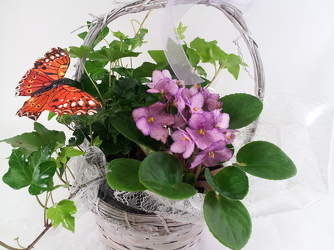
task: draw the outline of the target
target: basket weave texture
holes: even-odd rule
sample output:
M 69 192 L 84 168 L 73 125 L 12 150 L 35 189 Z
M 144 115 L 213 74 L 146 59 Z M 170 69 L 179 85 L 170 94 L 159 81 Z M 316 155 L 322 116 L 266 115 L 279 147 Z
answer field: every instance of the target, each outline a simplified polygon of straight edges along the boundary
M 145 214 L 139 214 L 126 212 L 116 208 L 109 204 L 99 199 L 98 198 L 96 213 L 96 221 L 102 234 L 102 241 L 106 248 L 107 249 L 155 249 L 159 250 L 186 249 L 191 249 L 199 238 L 204 226 L 202 225 L 186 224 L 163 218 L 155 215 Z

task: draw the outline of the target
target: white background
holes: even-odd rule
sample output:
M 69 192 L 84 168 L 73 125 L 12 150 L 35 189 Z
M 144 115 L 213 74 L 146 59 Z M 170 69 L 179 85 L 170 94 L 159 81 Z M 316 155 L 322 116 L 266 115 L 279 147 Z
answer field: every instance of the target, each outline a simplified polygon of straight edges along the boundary
M 334 14 L 334 4 L 332 0 L 259 1 L 255 0 L 253 8 L 246 13 L 245 17 L 251 31 L 259 47 L 263 61 L 266 75 L 266 94 L 287 93 L 309 98 L 334 106 Z M 14 116 L 16 112 L 27 98 L 23 97 L 14 97 L 14 90 L 24 73 L 33 66 L 33 62 L 51 48 L 57 46 L 64 47 L 81 45 L 81 41 L 75 34 L 69 34 L 92 18 L 87 13 L 101 15 L 114 8 L 112 1 L 102 0 L 91 1 L 83 0 L 34 1 L 0 0 L 1 57 L 0 62 L 1 81 L 0 102 L 1 108 L 0 139 L 8 138 L 21 133 L 32 131 L 34 121 Z M 334 188 L 332 184 L 334 179 L 333 166 L 333 156 L 329 166 L 329 195 L 306 208 L 253 219 L 253 231 L 251 239 L 244 249 L 251 250 L 292 250 L 296 249 L 311 250 L 327 250 L 334 249 Z M 27 190 L 14 191 L 4 184 L 0 182 L 0 240 L 15 247 L 14 237 L 20 237 L 22 245 L 28 245 L 42 230 L 42 213 L 34 198 L 27 195 Z M 35 250 L 76 249 L 102 249 L 91 214 L 86 214 L 77 220 L 76 235 L 59 229 L 42 239 L 36 246 Z M 224 33 L 224 27 L 216 19 L 217 11 L 203 6 L 190 16 L 199 23 L 195 25 L 196 35 L 210 34 L 208 39 L 219 39 Z M 11 147 L 4 143 L 0 143 L 0 176 L 4 174 L 8 168 L 6 157 L 10 156 Z M 223 249 L 208 232 L 204 232 L 203 238 L 197 249 Z M 46 121 L 46 113 L 38 120 L 50 129 L 64 129 L 60 125 Z M 128 19 L 111 26 L 112 30 L 130 30 Z M 154 26 L 158 22 L 159 11 L 147 23 Z M 150 39 L 159 39 L 159 31 L 150 35 Z M 66 76 L 70 78 L 73 73 L 72 67 Z M 153 43 L 152 47 L 160 48 L 158 43 Z M 192 26 L 191 22 L 185 20 L 185 25 Z

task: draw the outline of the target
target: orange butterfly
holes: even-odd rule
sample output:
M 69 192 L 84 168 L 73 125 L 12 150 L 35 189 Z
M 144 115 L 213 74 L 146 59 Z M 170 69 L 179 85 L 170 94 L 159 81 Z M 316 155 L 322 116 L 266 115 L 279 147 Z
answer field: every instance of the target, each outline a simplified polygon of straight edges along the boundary
M 36 60 L 32 69 L 28 70 L 21 80 L 16 88 L 16 96 L 31 96 L 31 98 L 25 102 L 23 107 L 15 113 L 19 116 L 26 116 L 31 119 L 36 120 L 45 109 L 59 115 L 67 114 L 76 115 L 93 115 L 102 109 L 102 104 L 89 94 L 77 88 L 70 86 L 70 80 L 63 78 L 70 64 L 70 57 L 66 51 L 58 47 L 59 48 L 53 48 L 45 54 L 43 58 Z

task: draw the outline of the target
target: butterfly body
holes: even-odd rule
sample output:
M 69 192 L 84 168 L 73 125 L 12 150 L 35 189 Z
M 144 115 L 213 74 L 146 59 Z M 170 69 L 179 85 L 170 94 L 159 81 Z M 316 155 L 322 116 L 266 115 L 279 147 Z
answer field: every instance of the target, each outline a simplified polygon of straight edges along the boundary
M 70 86 L 71 80 L 64 78 L 64 76 L 70 63 L 70 59 L 66 51 L 60 48 L 52 48 L 43 58 L 37 59 L 32 69 L 28 70 L 19 83 L 16 89 L 16 96 L 31 96 L 31 98 L 25 102 L 22 108 L 17 113 L 18 116 L 26 116 L 36 121 L 43 111 L 46 110 L 53 112 L 59 115 L 67 114 L 76 115 L 93 115 L 100 111 L 102 106 L 101 103 L 89 94 L 80 89 Z

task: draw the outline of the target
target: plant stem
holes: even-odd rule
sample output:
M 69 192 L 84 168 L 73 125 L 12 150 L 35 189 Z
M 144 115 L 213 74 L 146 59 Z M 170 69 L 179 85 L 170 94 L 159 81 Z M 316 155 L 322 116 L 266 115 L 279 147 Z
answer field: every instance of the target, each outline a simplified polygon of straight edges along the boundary
M 15 248 L 8 245 L 1 241 L 0 242 L 0 246 L 1 246 L 9 250 L 32 250 L 36 244 L 44 235 L 51 227 L 53 225 L 50 223 L 46 225 L 45 224 L 45 228 L 31 244 L 26 248 Z
M 46 225 L 45 224 L 45 228 L 39 236 L 24 250 L 29 250 L 33 249 L 33 248 L 38 241 L 42 238 L 47 231 L 51 228 L 52 224 L 50 223 Z
M 44 204 L 40 201 L 39 197 L 37 195 L 35 196 L 37 201 L 42 208 L 45 208 Z
M 1 241 L 0 242 L 0 246 L 1 246 L 9 250 L 22 250 L 22 248 L 15 248 L 8 245 Z

